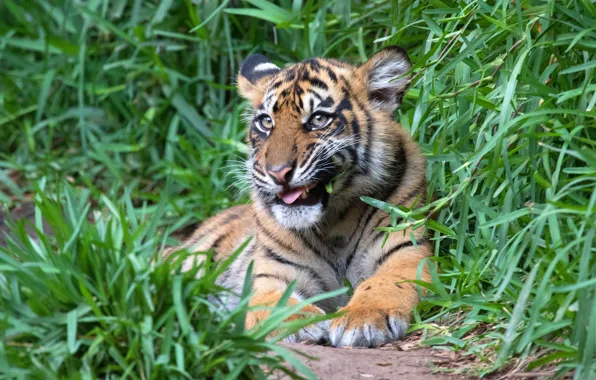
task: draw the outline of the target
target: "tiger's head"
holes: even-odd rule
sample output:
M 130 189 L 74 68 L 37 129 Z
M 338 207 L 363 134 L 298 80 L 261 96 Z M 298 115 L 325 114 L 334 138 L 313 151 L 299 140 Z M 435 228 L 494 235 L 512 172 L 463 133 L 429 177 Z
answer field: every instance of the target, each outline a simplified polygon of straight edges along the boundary
M 392 120 L 411 79 L 406 75 L 412 67 L 405 51 L 399 47 L 389 47 L 380 51 L 359 67 L 332 59 L 313 58 L 281 69 L 264 56 L 258 54 L 247 57 L 241 67 L 238 79 L 239 92 L 250 103 L 248 137 L 250 149 L 247 165 L 252 177 L 252 198 L 257 205 L 271 213 L 278 223 L 287 228 L 307 229 L 335 216 L 362 195 L 374 195 L 391 180 L 393 167 L 400 164 L 395 154 L 398 125 Z

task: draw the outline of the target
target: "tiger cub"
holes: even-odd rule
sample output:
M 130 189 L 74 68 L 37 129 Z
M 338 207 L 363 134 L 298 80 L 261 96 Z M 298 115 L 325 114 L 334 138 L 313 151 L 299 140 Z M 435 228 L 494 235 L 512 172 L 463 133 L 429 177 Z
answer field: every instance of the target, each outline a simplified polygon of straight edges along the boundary
M 307 327 L 290 339 L 294 341 L 314 340 L 330 342 L 334 347 L 353 346 L 375 347 L 404 336 L 413 310 L 419 301 L 416 286 L 403 280 L 421 279 L 429 281 L 428 269 L 419 263 L 431 254 L 431 245 L 421 229 L 391 233 L 385 242 L 385 233 L 376 228 L 392 225 L 388 214 L 361 201 L 361 195 L 408 207 L 425 201 L 425 161 L 418 148 L 394 119 L 394 115 L 409 84 L 411 63 L 405 51 L 399 47 L 387 47 L 359 67 L 333 59 L 313 58 L 282 69 L 262 55 L 250 55 L 243 63 L 237 79 L 239 92 L 251 105 L 247 138 L 251 150 L 246 165 L 252 179 L 251 204 L 233 207 L 206 221 L 179 247 L 195 252 L 214 250 L 216 259 L 225 259 L 250 237 L 255 237 L 219 281 L 224 286 L 240 292 L 248 264 L 254 260 L 252 305 L 275 305 L 290 282 L 296 280 L 296 289 L 289 303 L 294 304 L 314 295 L 343 287 L 345 277 L 355 286 L 351 299 L 344 295 L 309 306 L 304 310 L 316 313 L 335 312 L 339 307 L 346 313 L 328 323 Z M 248 329 L 267 317 L 268 313 L 262 310 L 248 313 L 246 324 Z M 185 264 L 186 270 L 197 263 L 191 257 Z

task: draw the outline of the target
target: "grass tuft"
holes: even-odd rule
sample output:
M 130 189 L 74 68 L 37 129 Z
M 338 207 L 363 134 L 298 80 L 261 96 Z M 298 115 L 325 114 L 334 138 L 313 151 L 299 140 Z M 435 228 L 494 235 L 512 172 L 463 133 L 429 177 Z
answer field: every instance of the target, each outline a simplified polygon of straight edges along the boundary
M 280 338 L 292 334 L 306 324 L 323 319 L 319 315 L 288 323 L 283 321 L 298 309 L 281 304 L 274 309 L 262 328 L 244 331 L 243 324 L 248 307 L 250 293 L 243 294 L 238 308 L 227 310 L 219 306 L 217 301 L 231 294 L 213 283 L 215 279 L 232 261 L 216 264 L 209 260 L 187 272 L 182 272 L 182 263 L 190 254 L 178 251 L 164 259 L 159 256 L 160 239 L 152 219 L 164 209 L 161 203 L 155 213 L 134 217 L 130 199 L 113 204 L 106 199 L 106 206 L 110 211 L 104 214 L 90 212 L 88 191 L 78 192 L 67 186 L 55 200 L 38 192 L 35 213 L 48 222 L 44 229 L 53 231 L 51 237 L 45 235 L 44 230 L 35 227 L 36 238 L 27 236 L 24 221 L 10 222 L 11 231 L 5 247 L 0 248 L 0 314 L 2 338 L 0 348 L 1 373 L 10 378 L 68 378 L 81 376 L 90 378 L 120 376 L 135 378 L 264 378 L 276 371 L 287 371 L 286 360 L 310 379 L 315 376 L 297 360 L 294 353 L 265 341 L 265 335 L 274 329 L 280 329 Z

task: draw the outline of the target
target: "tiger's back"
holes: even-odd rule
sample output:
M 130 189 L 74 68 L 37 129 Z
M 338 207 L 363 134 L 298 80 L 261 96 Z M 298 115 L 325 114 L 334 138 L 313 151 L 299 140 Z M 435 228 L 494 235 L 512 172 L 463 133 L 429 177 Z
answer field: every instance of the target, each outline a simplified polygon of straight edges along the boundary
M 289 303 L 343 287 L 346 277 L 356 289 L 353 297 L 339 296 L 307 307 L 307 311 L 318 313 L 332 312 L 341 306 L 346 314 L 327 325 L 312 326 L 294 336 L 295 340 L 329 340 L 335 346 L 376 346 L 403 336 L 419 297 L 413 284 L 403 281 L 429 277 L 422 260 L 431 254 L 430 244 L 422 228 L 411 227 L 387 237 L 377 228 L 391 226 L 391 219 L 388 214 L 361 201 L 360 196 L 368 196 L 388 203 L 411 207 L 425 202 L 425 162 L 417 146 L 392 118 L 409 83 L 410 62 L 403 48 L 392 47 L 383 50 L 359 67 L 338 61 L 317 58 L 298 63 L 282 70 L 262 55 L 249 56 L 243 64 L 238 79 L 239 91 L 251 104 L 247 134 L 250 150 L 247 166 L 252 178 L 251 204 L 231 208 L 208 220 L 181 246 L 195 252 L 213 249 L 218 260 L 226 258 L 250 237 L 254 238 L 219 281 L 225 286 L 237 290 L 241 289 L 248 263 L 254 261 L 252 304 L 274 305 L 289 283 L 295 279 L 297 285 Z M 266 311 L 255 311 L 248 314 L 247 327 L 266 319 Z M 197 262 L 188 260 L 186 269 Z

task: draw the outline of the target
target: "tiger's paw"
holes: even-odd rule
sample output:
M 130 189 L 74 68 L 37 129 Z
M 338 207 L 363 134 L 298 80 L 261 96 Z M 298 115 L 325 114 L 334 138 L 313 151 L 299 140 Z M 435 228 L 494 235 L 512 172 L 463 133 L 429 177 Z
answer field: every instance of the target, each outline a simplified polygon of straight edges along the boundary
M 329 341 L 328 334 L 328 326 L 329 321 L 323 321 L 303 327 L 297 332 L 283 339 L 284 342 L 293 343 L 324 343 Z M 318 307 L 313 305 L 307 305 L 301 310 L 302 314 L 294 314 L 285 321 L 291 321 L 303 318 L 309 315 L 325 315 L 324 311 Z
M 282 339 L 286 343 L 315 343 L 320 344 L 329 342 L 329 337 L 328 333 L 329 325 L 329 321 L 323 321 L 303 327 L 297 332 Z M 271 310 L 255 310 L 247 313 L 245 327 L 247 330 L 253 328 L 256 324 L 266 322 Z M 314 315 L 325 315 L 324 311 L 318 307 L 313 305 L 308 305 L 301 309 L 301 312 L 293 315 L 285 320 L 288 322 Z M 299 301 L 294 298 L 290 298 L 287 305 L 296 305 Z M 276 330 L 269 334 L 269 338 L 277 336 L 280 332 Z
M 332 345 L 336 347 L 377 347 L 384 344 L 404 337 L 409 324 L 408 319 L 401 313 L 396 310 L 392 310 L 388 311 L 377 308 L 365 307 L 352 307 L 348 306 L 339 311 L 345 311 L 346 313 L 332 321 L 329 331 L 330 340 Z
M 297 332 L 291 335 L 284 338 L 283 341 L 287 343 L 302 343 L 323 344 L 329 342 L 329 337 L 328 333 L 329 321 L 323 321 L 305 327 L 301 329 Z

